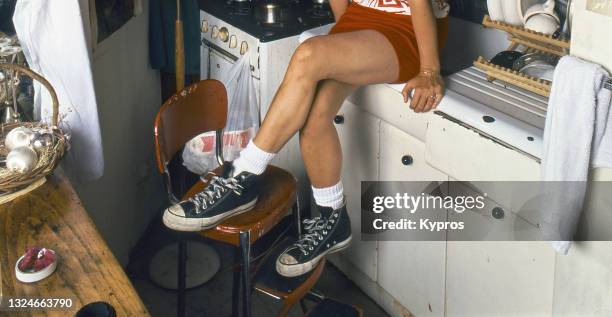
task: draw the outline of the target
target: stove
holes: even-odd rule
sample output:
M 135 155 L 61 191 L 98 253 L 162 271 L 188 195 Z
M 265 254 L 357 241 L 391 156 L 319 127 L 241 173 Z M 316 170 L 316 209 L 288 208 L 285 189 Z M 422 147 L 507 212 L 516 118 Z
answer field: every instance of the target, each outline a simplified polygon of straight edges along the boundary
M 312 0 L 292 1 L 284 1 L 289 7 L 289 15 L 286 21 L 277 24 L 267 25 L 258 23 L 254 14 L 256 2 L 252 1 L 212 0 L 200 0 L 199 4 L 200 10 L 204 11 L 244 31 L 260 40 L 262 42 L 268 42 L 293 36 L 298 35 L 304 31 L 312 28 L 328 24 L 334 21 L 329 5 L 315 4 Z

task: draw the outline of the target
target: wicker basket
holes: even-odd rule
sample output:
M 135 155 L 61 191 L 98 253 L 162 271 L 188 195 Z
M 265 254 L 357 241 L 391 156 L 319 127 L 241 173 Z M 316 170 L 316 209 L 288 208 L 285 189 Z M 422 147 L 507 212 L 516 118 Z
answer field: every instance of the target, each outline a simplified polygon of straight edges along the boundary
M 53 143 L 49 146 L 42 148 L 38 153 L 39 158 L 37 164 L 31 171 L 24 173 L 20 173 L 8 170 L 5 166 L 0 167 L 0 195 L 7 195 L 28 187 L 31 184 L 50 174 L 56 167 L 68 148 L 68 141 L 66 135 L 58 128 L 59 106 L 58 99 L 55 91 L 48 81 L 40 75 L 29 69 L 20 65 L 0 63 L 0 70 L 6 70 L 13 71 L 19 74 L 28 76 L 42 84 L 50 93 L 52 100 L 52 112 L 51 125 L 40 122 L 24 122 L 5 124 L 0 124 L 0 155 L 6 157 L 8 151 L 4 145 L 6 135 L 13 129 L 18 127 L 37 128 L 42 128 L 51 131 L 54 136 Z

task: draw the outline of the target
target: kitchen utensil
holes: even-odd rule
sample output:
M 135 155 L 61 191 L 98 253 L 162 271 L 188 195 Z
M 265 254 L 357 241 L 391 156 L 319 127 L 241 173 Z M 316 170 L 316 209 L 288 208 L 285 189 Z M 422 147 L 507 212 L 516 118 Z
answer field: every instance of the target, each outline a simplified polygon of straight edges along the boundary
M 525 23 L 525 28 L 544 34 L 548 35 L 552 35 L 558 30 L 560 25 L 559 23 L 559 19 L 555 16 L 543 13 L 539 13 L 531 16 Z
M 266 25 L 278 24 L 282 23 L 286 20 L 288 13 L 288 8 L 285 4 L 268 2 L 270 3 L 261 3 L 256 5 L 255 12 L 255 16 L 258 23 Z
M 523 22 L 525 21 L 524 17 L 528 9 L 537 4 L 541 3 L 541 0 L 521 0 L 517 1 L 518 6 L 518 10 L 520 17 Z
M 496 21 L 504 21 L 504 15 L 503 11 L 502 0 L 487 0 L 487 7 L 489 15 L 491 20 Z
M 177 91 L 183 90 L 185 83 L 185 65 L 184 44 L 183 27 L 183 23 L 181 19 L 181 13 L 180 0 L 176 0 L 177 16 L 175 22 L 175 65 L 176 75 L 175 80 Z
M 521 0 L 501 0 L 504 19 L 506 23 L 516 26 L 523 26 L 523 20 L 519 11 L 519 6 L 518 2 Z
M 491 64 L 492 63 L 503 67 L 512 69 L 512 68 L 514 64 L 517 59 L 524 55 L 524 53 L 516 51 L 502 51 L 494 56 L 491 60 Z
M 527 10 L 524 15 L 524 24 L 525 28 L 548 35 L 552 35 L 559 28 L 560 24 L 560 20 L 558 16 L 554 13 L 555 4 L 555 0 L 548 0 L 544 3 L 534 5 Z
M 529 64 L 519 71 L 534 78 L 546 80 L 552 82 L 553 80 L 555 67 L 551 65 L 545 64 Z
M 539 53 L 528 53 L 523 55 L 516 60 L 511 68 L 514 70 L 519 71 L 528 65 L 533 63 L 538 64 L 556 65 L 557 61 L 554 57 L 547 55 Z

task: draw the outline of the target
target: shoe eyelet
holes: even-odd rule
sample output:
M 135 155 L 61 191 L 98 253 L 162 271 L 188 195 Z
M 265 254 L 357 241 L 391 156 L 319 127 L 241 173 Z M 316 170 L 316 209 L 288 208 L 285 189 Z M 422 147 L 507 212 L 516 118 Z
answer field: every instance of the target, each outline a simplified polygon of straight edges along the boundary
M 309 251 L 310 249 L 311 251 L 315 249 L 313 247 L 309 247 Z

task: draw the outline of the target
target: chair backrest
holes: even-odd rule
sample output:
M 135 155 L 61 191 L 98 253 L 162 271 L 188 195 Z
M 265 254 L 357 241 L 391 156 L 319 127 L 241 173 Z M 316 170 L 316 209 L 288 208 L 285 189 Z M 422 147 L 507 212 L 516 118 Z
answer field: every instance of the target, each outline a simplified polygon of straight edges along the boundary
M 154 129 L 157 165 L 160 173 L 164 173 L 167 165 L 181 148 L 190 140 L 202 133 L 212 131 L 218 131 L 224 128 L 226 124 L 228 103 L 227 92 L 223 84 L 216 80 L 204 80 L 187 87 L 174 95 L 165 102 L 157 114 L 154 125 Z

